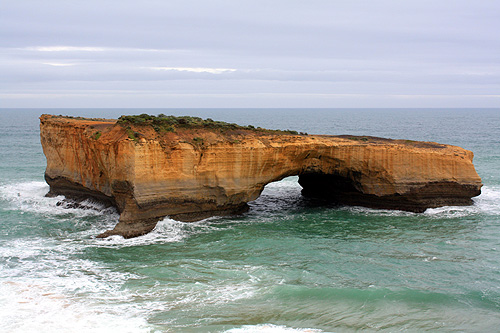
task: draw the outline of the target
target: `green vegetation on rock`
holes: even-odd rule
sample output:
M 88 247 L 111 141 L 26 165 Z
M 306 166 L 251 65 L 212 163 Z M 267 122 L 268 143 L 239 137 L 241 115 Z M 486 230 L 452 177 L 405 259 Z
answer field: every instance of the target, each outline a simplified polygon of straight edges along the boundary
M 127 134 L 129 138 L 130 139 L 135 140 L 133 141 L 138 142 L 139 135 L 140 134 L 132 130 L 130 126 L 129 125 L 126 129 Z
M 367 142 L 370 140 L 366 137 L 353 136 L 348 138 L 351 140 L 360 141 Z
M 157 133 L 168 132 L 174 132 L 179 128 L 201 128 L 225 131 L 230 130 L 246 130 L 258 132 L 289 134 L 298 135 L 298 131 L 288 130 L 269 130 L 255 127 L 251 125 L 247 126 L 243 126 L 233 123 L 229 123 L 221 121 L 215 121 L 209 118 L 203 119 L 199 117 L 185 116 L 169 116 L 162 114 L 157 116 L 145 114 L 140 115 L 122 116 L 118 118 L 118 123 L 127 126 L 131 124 L 142 126 L 151 126 Z M 300 133 L 303 135 L 308 135 L 305 133 Z

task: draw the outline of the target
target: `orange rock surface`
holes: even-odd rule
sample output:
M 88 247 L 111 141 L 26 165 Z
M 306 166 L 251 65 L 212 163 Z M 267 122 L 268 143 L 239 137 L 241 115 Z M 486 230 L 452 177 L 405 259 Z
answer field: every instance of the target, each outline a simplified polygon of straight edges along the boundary
M 459 147 L 434 143 L 363 137 L 278 134 L 247 130 L 220 131 L 201 128 L 183 128 L 174 132 L 158 133 L 149 126 L 134 126 L 128 129 L 112 120 L 76 119 L 44 115 L 40 117 L 41 143 L 47 160 L 46 179 L 50 187 L 49 196 L 62 194 L 73 199 L 93 198 L 116 206 L 121 216 L 116 227 L 100 236 L 118 235 L 133 237 L 149 232 L 160 218 L 166 216 L 185 221 L 197 220 L 216 215 L 232 214 L 244 211 L 247 207 L 246 203 L 255 200 L 267 184 L 297 174 L 305 195 L 326 198 L 345 204 L 363 205 L 368 207 L 398 209 L 420 212 L 427 208 L 448 205 L 467 205 L 472 203 L 471 198 L 480 194 L 481 181 L 472 163 L 473 153 Z M 132 129 L 136 136 L 131 138 L 129 134 Z

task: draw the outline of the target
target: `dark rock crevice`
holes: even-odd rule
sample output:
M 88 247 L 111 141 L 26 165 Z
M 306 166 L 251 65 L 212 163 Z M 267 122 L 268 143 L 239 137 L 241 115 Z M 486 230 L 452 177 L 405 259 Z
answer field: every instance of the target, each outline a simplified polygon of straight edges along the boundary
M 371 208 L 398 210 L 420 213 L 424 212 L 428 208 L 435 208 L 449 205 L 460 206 L 471 205 L 473 202 L 471 198 L 480 195 L 481 191 L 475 186 L 463 184 L 459 184 L 455 182 L 431 182 L 425 185 L 417 184 L 415 188 L 404 195 L 397 194 L 380 196 L 363 193 L 357 189 L 362 185 L 351 178 L 344 177 L 337 175 L 331 175 L 316 173 L 307 173 L 299 176 L 299 183 L 303 188 L 301 192 L 303 196 L 322 200 L 343 205 L 360 206 Z
M 71 181 L 63 177 L 51 177 L 45 173 L 45 179 L 50 188 L 49 192 L 45 195 L 48 197 L 54 197 L 62 194 L 67 199 L 71 200 L 77 203 L 90 199 L 102 204 L 106 207 L 118 207 L 116 202 L 114 196 L 108 196 L 101 192 L 100 191 L 92 190 L 80 184 Z

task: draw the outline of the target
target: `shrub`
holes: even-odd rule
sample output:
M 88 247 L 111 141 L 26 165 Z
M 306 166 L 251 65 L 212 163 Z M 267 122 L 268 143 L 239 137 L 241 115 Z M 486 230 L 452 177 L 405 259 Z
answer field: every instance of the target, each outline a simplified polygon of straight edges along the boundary
M 194 137 L 193 140 L 194 144 L 197 145 L 203 145 L 204 139 L 200 137 Z
M 349 137 L 350 140 L 360 141 L 367 142 L 370 140 L 366 137 Z
M 138 142 L 139 134 L 139 133 L 134 131 L 129 127 L 126 128 L 126 129 L 128 137 L 136 142 Z
M 269 130 L 259 127 L 255 128 L 253 125 L 241 126 L 234 123 L 229 123 L 221 121 L 215 121 L 211 118 L 203 119 L 199 117 L 185 116 L 176 116 L 160 114 L 157 116 L 145 114 L 141 114 L 139 115 L 124 115 L 120 116 L 117 123 L 121 125 L 130 127 L 130 124 L 142 126 L 151 126 L 157 133 L 166 132 L 175 132 L 177 128 L 203 128 L 214 129 L 223 131 L 230 130 L 249 130 L 257 132 L 264 132 L 274 134 L 290 134 L 297 135 L 298 131 L 288 130 Z

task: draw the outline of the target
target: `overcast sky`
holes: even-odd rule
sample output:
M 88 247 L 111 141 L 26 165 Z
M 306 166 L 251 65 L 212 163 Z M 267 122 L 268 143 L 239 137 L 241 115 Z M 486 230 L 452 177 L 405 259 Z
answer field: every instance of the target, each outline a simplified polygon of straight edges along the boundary
M 0 4 L 0 107 L 304 107 L 500 107 L 500 0 L 344 0 L 268 0 L 264 1 L 212 0 L 122 0 L 118 1 L 102 0 L 2 0 Z

